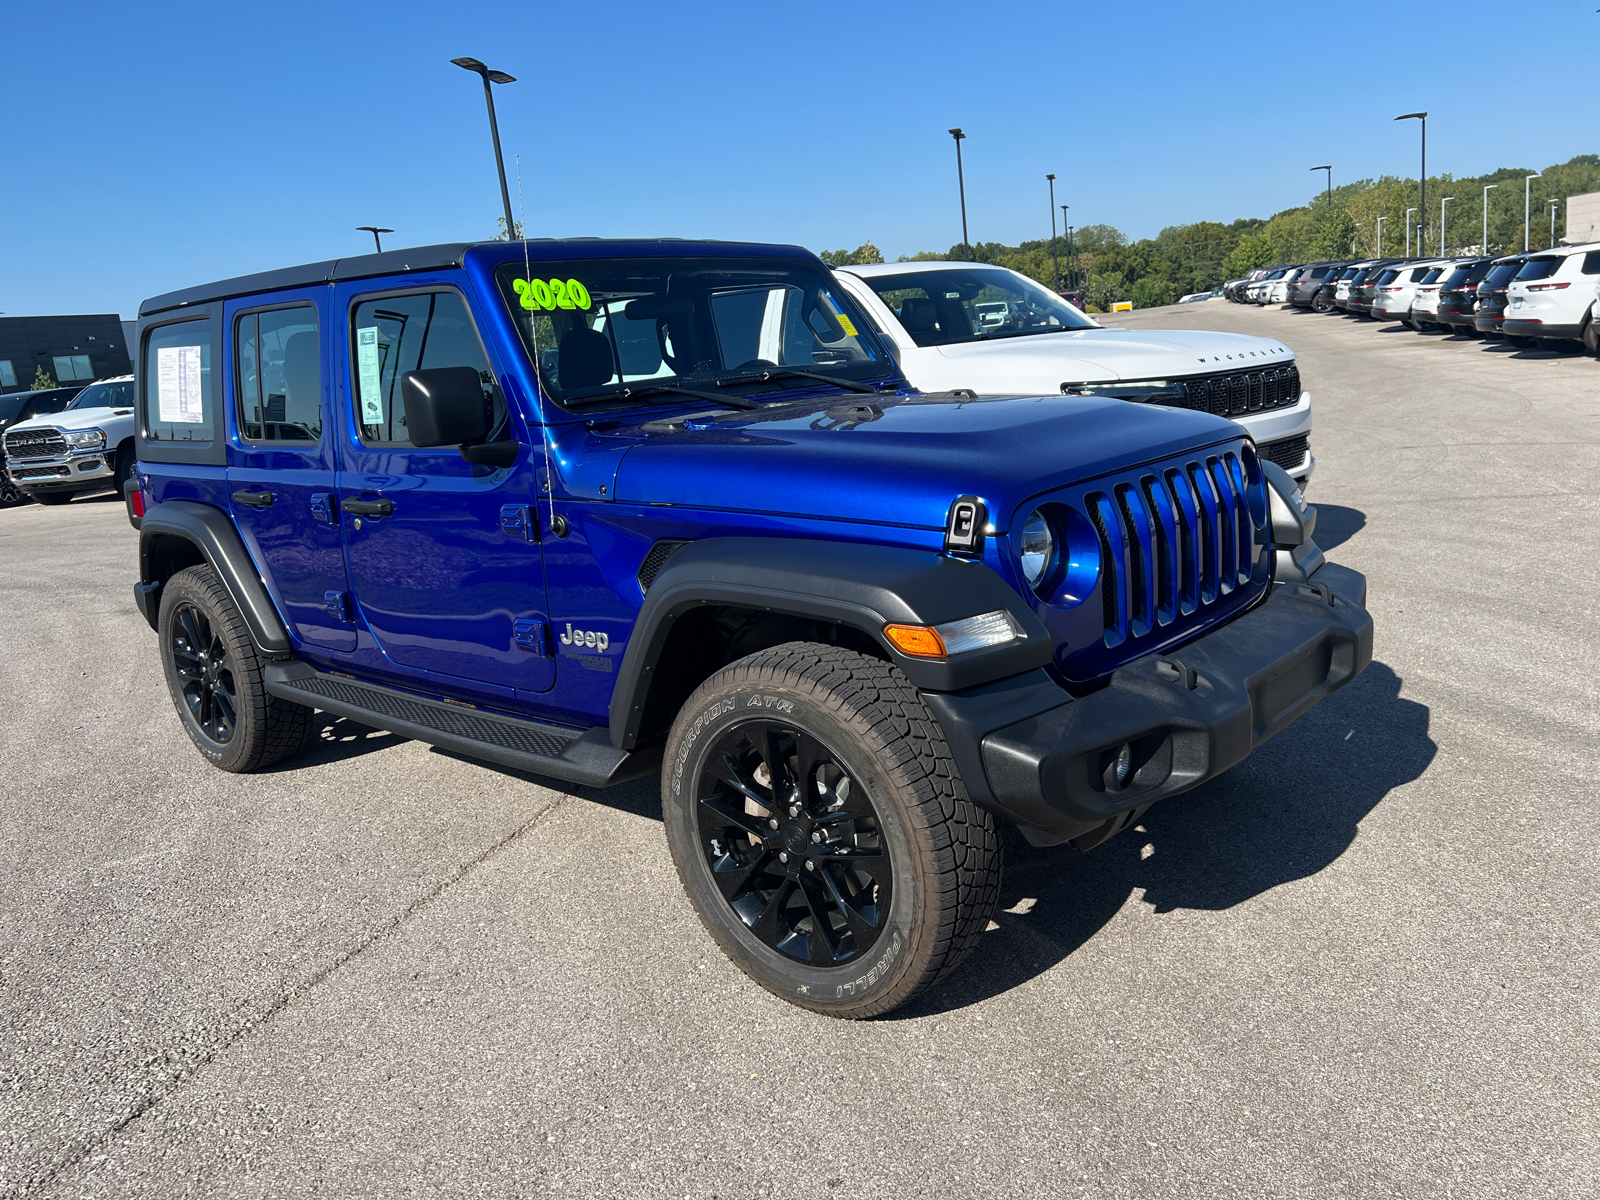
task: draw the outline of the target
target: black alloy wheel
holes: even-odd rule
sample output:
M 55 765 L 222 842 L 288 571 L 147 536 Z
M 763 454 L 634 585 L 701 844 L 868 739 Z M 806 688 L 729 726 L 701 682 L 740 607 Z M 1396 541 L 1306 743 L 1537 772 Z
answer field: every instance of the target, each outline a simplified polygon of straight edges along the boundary
M 237 734 L 239 702 L 233 666 L 225 643 L 206 615 L 196 605 L 184 603 L 175 610 L 170 634 L 169 651 L 179 683 L 182 700 L 201 732 L 218 747 L 227 747 Z
M 844 965 L 860 958 L 875 945 L 884 929 L 893 894 L 893 871 L 879 816 L 866 789 L 819 739 L 791 725 L 758 718 L 731 727 L 712 745 L 697 786 L 696 824 L 699 844 L 715 882 L 739 921 L 763 944 L 792 959 L 822 968 Z
M 28 498 L 24 492 L 11 480 L 2 460 L 0 460 L 0 507 L 9 507 L 19 505 L 25 502 Z

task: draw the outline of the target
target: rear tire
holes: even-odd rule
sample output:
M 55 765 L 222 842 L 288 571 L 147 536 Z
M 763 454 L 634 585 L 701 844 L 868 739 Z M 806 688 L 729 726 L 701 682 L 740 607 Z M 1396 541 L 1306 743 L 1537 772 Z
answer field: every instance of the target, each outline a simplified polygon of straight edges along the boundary
M 164 672 L 180 721 L 201 755 L 221 770 L 236 773 L 258 771 L 300 749 L 309 738 L 314 710 L 267 694 L 264 687 L 262 663 L 234 601 L 209 564 L 178 571 L 162 589 L 158 628 Z
M 682 706 L 667 742 L 662 777 L 663 811 L 669 848 L 690 900 L 709 932 L 736 966 L 776 995 L 819 1014 L 851 1019 L 875 1016 L 904 1004 L 949 975 L 976 945 L 997 905 L 1004 847 L 995 818 L 970 802 L 937 722 L 910 681 L 894 665 L 845 649 L 795 641 L 749 656 L 718 671 Z

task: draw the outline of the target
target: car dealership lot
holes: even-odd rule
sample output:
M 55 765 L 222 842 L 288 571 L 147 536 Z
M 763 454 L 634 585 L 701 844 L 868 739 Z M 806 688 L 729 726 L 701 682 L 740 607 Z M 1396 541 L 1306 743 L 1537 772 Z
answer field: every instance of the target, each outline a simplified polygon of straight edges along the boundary
M 802 1013 L 760 990 L 725 961 L 695 920 L 665 853 L 653 778 L 606 795 L 561 789 L 327 718 L 314 749 L 262 776 L 226 776 L 202 765 L 171 712 L 151 634 L 131 605 L 136 536 L 110 498 L 0 513 L 0 1195 L 985 1196 L 1589 1196 L 1598 1189 L 1594 796 L 1599 392 L 1594 361 L 1218 301 L 1104 318 L 1106 324 L 1219 328 L 1278 337 L 1295 349 L 1315 406 L 1313 499 L 1332 558 L 1369 573 L 1378 650 L 1366 674 L 1224 778 L 1151 811 L 1140 826 L 1091 853 L 1033 850 L 1013 837 L 998 926 L 948 985 L 883 1021 L 848 1024 Z

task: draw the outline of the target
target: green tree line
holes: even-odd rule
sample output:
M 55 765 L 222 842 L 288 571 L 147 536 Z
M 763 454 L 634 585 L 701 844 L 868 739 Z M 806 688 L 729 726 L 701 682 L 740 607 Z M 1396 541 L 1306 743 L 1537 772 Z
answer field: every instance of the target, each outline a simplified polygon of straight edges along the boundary
M 1382 253 L 1398 256 L 1406 250 L 1406 208 L 1420 209 L 1420 185 L 1416 179 L 1387 176 L 1345 184 L 1268 218 L 1243 218 L 1230 223 L 1204 222 L 1166 227 L 1155 238 L 1132 241 L 1112 225 L 1092 225 L 1073 232 L 1071 246 L 1064 236 L 1010 246 L 995 242 L 974 243 L 972 259 L 1009 267 L 1053 287 L 1057 255 L 1065 288 L 1070 263 L 1091 311 L 1107 311 L 1113 302 L 1127 300 L 1139 308 L 1171 303 L 1184 294 L 1211 290 L 1258 267 L 1377 254 L 1378 217 L 1383 216 Z M 1483 188 L 1490 183 L 1488 252 L 1501 255 L 1522 249 L 1524 229 L 1524 179 L 1533 169 L 1503 168 L 1479 177 L 1429 176 L 1428 213 L 1411 215 L 1413 252 L 1438 253 L 1441 199 L 1450 195 L 1444 232 L 1446 254 L 1480 252 L 1483 235 Z M 1566 197 L 1600 190 L 1600 155 L 1586 154 L 1546 168 L 1530 183 L 1529 246 L 1535 250 L 1550 248 L 1550 200 L 1559 200 L 1556 240 L 1564 233 Z M 855 250 L 824 251 L 820 257 L 834 266 L 885 261 L 870 240 Z M 947 251 L 901 256 L 899 261 L 962 259 L 965 251 L 958 243 Z

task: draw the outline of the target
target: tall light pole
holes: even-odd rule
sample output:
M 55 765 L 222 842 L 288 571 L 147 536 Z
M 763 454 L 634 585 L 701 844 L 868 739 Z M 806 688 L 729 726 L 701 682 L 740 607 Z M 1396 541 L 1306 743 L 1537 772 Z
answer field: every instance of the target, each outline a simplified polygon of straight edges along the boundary
M 1053 186 L 1055 178 L 1054 173 L 1050 173 L 1045 176 L 1049 182 L 1050 200 L 1050 211 L 1052 226 L 1051 246 L 1054 265 L 1055 289 L 1058 293 L 1061 289 L 1061 282 L 1058 247 L 1057 242 L 1054 191 Z
M 1419 210 L 1416 208 L 1407 208 L 1405 213 L 1406 219 L 1406 257 L 1411 258 L 1411 214 Z M 1420 238 L 1419 236 L 1418 257 L 1421 257 L 1421 251 Z
M 1381 215 L 1377 218 L 1376 227 L 1376 250 L 1374 258 L 1382 258 L 1382 240 L 1383 224 L 1387 218 L 1386 215 Z
M 1063 225 L 1066 232 L 1069 263 L 1069 289 L 1077 288 L 1078 262 L 1075 247 L 1072 237 L 1072 226 L 1067 223 L 1070 206 L 1063 204 L 1061 208 Z
M 1447 211 L 1446 206 L 1455 197 L 1445 197 L 1441 201 L 1440 257 L 1446 257 L 1446 231 Z
M 1331 214 L 1331 165 L 1312 166 L 1309 170 L 1314 171 L 1321 170 L 1327 172 L 1326 191 L 1327 210 Z
M 1499 186 L 1494 184 L 1483 187 L 1483 219 L 1482 254 L 1487 257 L 1489 253 L 1487 237 L 1488 237 L 1488 191 Z
M 1524 252 L 1528 252 L 1530 248 L 1531 181 L 1534 178 L 1542 177 L 1542 173 L 1536 173 L 1525 177 L 1525 215 Z
M 379 235 L 383 233 L 392 233 L 394 230 L 386 228 L 367 226 L 355 227 L 360 231 L 370 232 L 374 238 L 376 252 L 381 253 L 382 251 L 381 240 Z
M 507 240 L 515 240 L 516 225 L 510 200 L 492 93 L 491 84 L 502 84 L 515 82 L 515 78 L 504 72 L 487 68 L 481 61 L 470 57 L 461 57 L 450 60 L 454 65 L 479 74 L 482 79 L 504 208 Z
M 1559 199 L 1551 199 L 1550 238 L 1549 248 L 1554 250 L 1556 243 L 1556 216 L 1557 208 L 1560 202 Z
M 967 222 L 964 195 L 964 178 L 962 162 L 961 142 L 966 136 L 960 128 L 953 128 L 948 131 L 955 141 L 958 166 L 958 185 L 960 192 L 960 197 L 963 233 L 963 246 L 966 260 L 971 261 L 971 247 L 968 239 Z
M 1421 196 L 1419 204 L 1425 220 L 1425 215 L 1427 210 L 1426 197 L 1426 118 L 1428 114 L 1424 112 L 1399 115 L 1395 120 L 1418 119 L 1421 123 Z M 1444 257 L 1443 232 L 1441 228 L 1440 256 Z M 1419 233 L 1419 238 L 1423 235 Z

